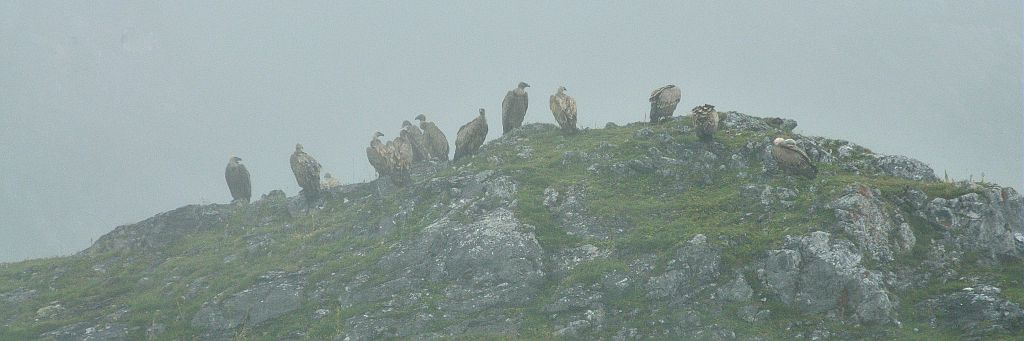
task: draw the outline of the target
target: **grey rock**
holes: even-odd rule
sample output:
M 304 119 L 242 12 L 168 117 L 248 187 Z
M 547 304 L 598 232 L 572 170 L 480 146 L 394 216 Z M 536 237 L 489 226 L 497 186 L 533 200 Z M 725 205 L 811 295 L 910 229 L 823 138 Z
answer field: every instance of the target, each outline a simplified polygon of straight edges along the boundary
M 542 270 L 544 254 L 536 240 L 531 226 L 522 224 L 507 208 L 500 206 L 473 217 L 469 222 L 444 217 L 426 227 L 413 239 L 401 242 L 390 250 L 375 266 L 374 272 L 394 274 L 395 279 L 380 285 L 368 285 L 365 281 L 348 285 L 344 294 L 338 297 L 343 306 L 375 302 L 416 312 L 411 316 L 394 316 L 379 314 L 364 314 L 346 320 L 346 336 L 352 340 L 407 337 L 428 332 L 433 320 L 445 316 L 480 316 L 481 321 L 454 324 L 448 333 L 465 333 L 515 330 L 518 319 L 510 317 L 496 320 L 487 316 L 492 312 L 527 304 L 523 297 L 532 297 L 539 289 L 545 275 Z M 432 310 L 420 300 L 427 295 L 439 295 L 435 300 L 437 310 Z M 424 291 L 426 287 L 438 288 L 436 292 Z
M 556 271 L 564 274 L 570 272 L 578 266 L 591 261 L 599 259 L 606 259 L 610 257 L 612 253 L 610 250 L 599 248 L 591 244 L 586 244 L 578 247 L 567 249 L 560 252 L 555 256 L 557 263 Z
M 194 315 L 191 324 L 196 327 L 218 330 L 231 329 L 241 325 L 254 326 L 269 320 L 275 319 L 299 308 L 303 301 L 304 280 L 300 274 L 293 274 L 269 273 L 263 277 L 263 282 L 257 284 L 250 288 L 231 295 L 222 302 L 205 302 L 198 312 Z
M 986 188 L 980 190 L 982 194 L 969 193 L 953 199 L 934 198 L 920 213 L 932 225 L 946 231 L 948 241 L 963 251 L 970 251 L 988 255 L 987 260 L 995 262 L 1000 256 L 1021 257 L 1021 250 L 1015 238 L 1015 233 L 1019 233 L 1024 226 L 1024 206 L 1018 193 L 1011 188 Z
M 872 165 L 878 168 L 886 175 L 918 181 L 936 181 L 938 180 L 933 171 L 929 166 L 920 161 L 905 156 L 895 155 L 875 155 L 872 161 Z
M 840 315 L 848 315 L 863 323 L 886 323 L 895 322 L 896 303 L 885 288 L 882 276 L 863 267 L 860 254 L 853 251 L 855 247 L 852 243 L 839 239 L 832 239 L 828 232 L 816 231 L 807 236 L 795 238 L 788 237 L 783 250 L 776 250 L 769 252 L 764 269 L 758 272 L 768 291 L 776 295 L 782 302 L 808 314 L 819 314 L 832 311 Z
M 727 302 L 733 302 L 731 303 L 749 301 L 753 294 L 753 290 L 741 274 L 736 273 L 736 279 L 727 283 L 719 288 L 716 296 L 721 299 Z
M 952 329 L 962 333 L 963 337 L 974 339 L 985 339 L 987 335 L 998 333 L 1008 333 L 1019 336 L 1024 329 L 1024 310 L 1016 303 L 1010 301 L 1003 297 L 999 288 L 986 285 L 979 285 L 972 287 L 967 287 L 957 292 L 938 295 L 933 298 L 927 299 L 917 305 L 918 311 L 929 314 L 934 327 Z
M 830 204 L 837 219 L 836 230 L 842 231 L 853 238 L 860 250 L 875 260 L 886 262 L 894 260 L 897 254 L 910 251 L 916 240 L 908 224 L 900 218 L 898 223 L 885 209 L 882 203 L 878 198 L 879 193 L 863 185 L 855 184 L 845 190 L 846 194 Z
M 220 227 L 225 223 L 230 216 L 235 206 L 231 205 L 190 205 L 160 214 L 135 224 L 120 226 L 113 231 L 101 237 L 94 245 L 81 253 L 88 254 L 98 254 L 111 251 L 116 252 L 123 252 L 159 250 L 181 239 L 187 235 Z
M 588 238 L 603 239 L 608 239 L 615 235 L 619 235 L 629 230 L 629 223 L 619 218 L 600 217 L 590 213 L 587 209 L 587 192 L 584 185 L 573 185 L 562 193 L 558 193 L 553 190 L 545 194 L 545 204 L 558 202 L 557 206 L 553 203 L 548 209 L 557 224 L 569 234 Z
M 665 274 L 651 277 L 647 286 L 647 296 L 654 299 L 658 299 L 670 297 L 674 300 L 685 302 L 693 299 L 693 295 L 708 288 L 720 275 L 720 263 L 721 257 L 719 251 L 708 244 L 705 236 L 700 234 L 693 238 L 684 246 L 677 250 L 675 258 L 668 263 Z

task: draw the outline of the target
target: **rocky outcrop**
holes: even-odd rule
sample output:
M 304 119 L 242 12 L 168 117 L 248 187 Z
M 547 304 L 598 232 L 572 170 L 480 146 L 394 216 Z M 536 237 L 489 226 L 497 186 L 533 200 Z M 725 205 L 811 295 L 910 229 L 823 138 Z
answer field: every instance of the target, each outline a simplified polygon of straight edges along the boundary
M 266 321 L 280 317 L 301 307 L 304 300 L 303 294 L 305 285 L 303 274 L 287 274 L 275 272 L 266 274 L 260 278 L 259 283 L 249 288 L 233 294 L 228 295 L 220 301 L 205 302 L 198 312 L 194 315 L 191 321 L 192 326 L 219 331 L 231 329 L 244 324 L 249 327 L 256 326 Z
M 647 296 L 654 299 L 665 299 L 684 303 L 692 300 L 694 295 L 701 291 L 706 289 L 717 280 L 720 274 L 720 265 L 721 257 L 719 252 L 708 244 L 707 239 L 704 235 L 697 235 L 684 246 L 676 251 L 675 256 L 667 265 L 667 269 L 664 274 L 651 277 L 647 286 Z
M 987 335 L 1003 333 L 1014 333 L 1024 329 L 1024 310 L 1016 303 L 1011 302 L 1004 298 L 999 288 L 987 285 L 979 285 L 965 288 L 958 292 L 944 294 L 925 300 L 917 305 L 917 309 L 927 316 L 932 328 L 951 328 L 956 330 L 965 338 L 978 340 L 985 339 Z
M 948 241 L 963 251 L 981 254 L 989 261 L 995 261 L 1007 257 L 1017 259 L 1021 258 L 1021 243 L 1016 236 L 1024 230 L 1024 207 L 1020 196 L 1013 188 L 975 187 L 980 193 L 968 193 L 952 199 L 935 198 L 928 202 L 919 214 L 935 227 L 941 229 L 945 234 Z
M 862 185 L 854 185 L 846 190 L 847 194 L 834 201 L 831 206 L 837 219 L 836 230 L 841 231 L 852 237 L 861 252 L 878 261 L 888 262 L 894 260 L 897 255 L 908 253 L 917 241 L 910 226 L 899 213 L 891 214 L 887 212 L 885 206 L 879 198 L 879 192 Z
M 819 231 L 808 236 L 788 238 L 783 249 L 769 251 L 764 261 L 764 267 L 758 270 L 758 274 L 768 292 L 784 303 L 808 314 L 830 314 L 840 318 L 851 317 L 860 322 L 885 324 L 897 322 L 895 313 L 896 303 L 885 287 L 881 275 L 865 268 L 861 262 L 862 256 L 849 241 L 831 238 L 830 233 Z
M 227 221 L 232 211 L 232 205 L 189 205 L 175 210 L 159 214 L 136 224 L 121 226 L 100 238 L 95 244 L 84 252 L 90 254 L 112 251 L 121 252 L 159 250 L 189 234 L 220 227 Z

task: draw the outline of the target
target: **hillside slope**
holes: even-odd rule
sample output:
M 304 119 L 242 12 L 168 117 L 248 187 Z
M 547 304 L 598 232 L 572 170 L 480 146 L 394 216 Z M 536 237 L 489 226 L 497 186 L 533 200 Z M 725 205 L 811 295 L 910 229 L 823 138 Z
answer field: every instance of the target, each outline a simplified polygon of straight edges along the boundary
M 386 338 L 489 337 L 633 339 L 643 338 L 744 339 L 966 338 L 1015 339 L 1024 333 L 1024 266 L 1021 262 L 1024 204 L 1016 190 L 986 184 L 940 182 L 928 166 L 907 157 L 878 155 L 849 142 L 792 134 L 793 120 L 758 118 L 730 111 L 713 145 L 698 141 L 686 116 L 658 125 L 609 126 L 565 137 L 552 125 L 532 124 L 487 144 L 480 154 L 458 165 L 419 165 L 409 186 L 399 187 L 382 180 L 334 188 L 319 208 L 277 190 L 248 205 L 191 205 L 116 229 L 76 256 L 0 264 L 0 339 L 115 340 L 267 339 L 361 340 Z M 771 137 L 790 135 L 817 161 L 821 174 L 813 180 L 781 175 L 769 153 Z

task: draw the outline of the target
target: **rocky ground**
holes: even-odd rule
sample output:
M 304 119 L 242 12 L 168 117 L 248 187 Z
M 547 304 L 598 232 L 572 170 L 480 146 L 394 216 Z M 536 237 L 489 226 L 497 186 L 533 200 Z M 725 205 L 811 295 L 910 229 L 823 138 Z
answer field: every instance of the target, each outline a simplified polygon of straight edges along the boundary
M 868 338 L 1015 339 L 1024 334 L 1024 265 L 1024 202 L 1015 190 L 988 184 L 939 182 L 930 167 L 908 157 L 879 155 L 850 142 L 794 134 L 795 121 L 728 112 L 714 144 L 701 143 L 685 117 L 660 125 L 612 125 L 564 137 L 553 125 L 531 124 L 485 145 L 482 153 L 459 165 L 421 164 L 404 187 L 385 179 L 333 188 L 322 201 L 311 204 L 276 190 L 249 205 L 189 205 L 134 224 L 119 227 L 76 256 L 0 265 L 0 339 L 113 340 L 174 340 L 283 339 L 360 340 L 397 338 L 492 337 L 611 339 L 863 339 Z M 771 137 L 792 136 L 818 164 L 822 174 L 811 180 L 780 175 L 769 153 Z

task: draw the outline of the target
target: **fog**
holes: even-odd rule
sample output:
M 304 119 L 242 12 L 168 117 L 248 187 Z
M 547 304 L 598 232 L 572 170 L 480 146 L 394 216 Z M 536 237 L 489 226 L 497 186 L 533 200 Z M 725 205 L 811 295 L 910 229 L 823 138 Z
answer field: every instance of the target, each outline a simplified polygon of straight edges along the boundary
M 581 127 L 603 127 L 606 122 L 626 123 L 645 119 L 649 91 L 670 82 L 684 89 L 677 115 L 701 103 L 760 116 L 780 116 L 797 119 L 799 133 L 851 140 L 881 153 L 909 155 L 930 164 L 940 177 L 975 178 L 1022 188 L 1021 2 L 912 1 L 692 2 L 620 2 L 614 3 L 517 1 L 449 3 L 445 6 L 415 2 L 88 2 L 0 1 L 0 261 L 72 254 L 112 229 L 182 205 L 231 201 L 222 173 L 230 155 L 240 156 L 252 174 L 254 198 L 276 188 L 294 196 L 299 191 L 287 161 L 297 141 L 345 184 L 374 178 L 363 151 L 375 129 L 393 138 L 402 122 L 423 112 L 453 139 L 458 127 L 475 116 L 478 107 L 488 109 L 492 139 L 500 135 L 500 99 L 521 80 L 530 83 L 533 103 L 525 121 L 554 123 L 545 100 L 561 84 L 578 100 Z

